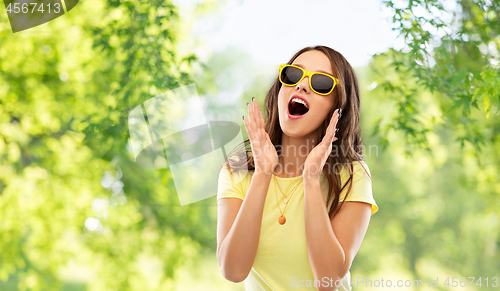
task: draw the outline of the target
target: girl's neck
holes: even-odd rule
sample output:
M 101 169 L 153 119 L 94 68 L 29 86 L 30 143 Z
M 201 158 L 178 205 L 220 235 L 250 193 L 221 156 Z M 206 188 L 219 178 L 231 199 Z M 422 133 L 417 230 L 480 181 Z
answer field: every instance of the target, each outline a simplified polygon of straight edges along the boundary
M 305 136 L 297 137 L 290 137 L 284 133 L 282 134 L 281 153 L 278 152 L 280 164 L 275 168 L 274 173 L 276 176 L 284 178 L 289 178 L 301 176 L 303 171 L 303 166 L 306 159 L 311 150 L 319 143 L 317 140 L 317 130 Z

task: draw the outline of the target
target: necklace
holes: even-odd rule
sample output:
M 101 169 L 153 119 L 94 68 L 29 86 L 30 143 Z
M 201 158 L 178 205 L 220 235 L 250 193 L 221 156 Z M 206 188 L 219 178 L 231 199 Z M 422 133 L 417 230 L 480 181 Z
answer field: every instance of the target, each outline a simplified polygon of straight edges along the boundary
M 287 204 L 290 199 L 288 199 L 287 195 L 285 195 L 281 189 L 280 185 L 276 180 L 276 178 L 274 178 L 274 185 L 275 183 L 274 187 L 276 188 L 276 184 L 278 184 L 278 188 L 280 189 L 281 195 L 284 195 L 282 196 L 286 198 L 283 198 L 283 203 Z M 298 184 L 297 185 L 296 187 L 295 185 L 294 191 L 293 189 L 291 193 L 293 193 L 297 187 L 298 187 L 300 183 Z
M 284 213 L 288 204 L 287 204 L 289 200 L 287 196 L 285 195 L 284 194 L 278 184 L 279 189 L 283 196 L 285 196 L 284 201 L 285 205 L 286 204 L 284 209 L 282 213 L 281 208 L 278 200 L 277 193 L 276 194 L 277 203 L 281 214 L 278 221 L 282 226 L 286 221 L 286 217 L 285 219 Z M 291 193 L 290 196 L 290 200 L 293 195 L 295 191 L 302 182 L 302 179 L 294 188 Z M 277 181 L 276 177 L 274 177 L 275 185 L 275 191 L 278 192 L 277 189 L 276 184 L 277 186 Z M 286 203 L 285 201 L 286 198 Z

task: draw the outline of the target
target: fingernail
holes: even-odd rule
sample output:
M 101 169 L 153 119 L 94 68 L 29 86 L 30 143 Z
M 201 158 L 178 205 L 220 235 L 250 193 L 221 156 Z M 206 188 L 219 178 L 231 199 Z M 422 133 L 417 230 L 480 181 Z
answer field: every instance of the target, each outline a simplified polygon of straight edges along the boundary
M 249 104 L 249 102 L 247 102 L 247 107 Z
M 335 133 L 337 133 L 339 129 L 340 128 L 337 128 Z
M 256 97 L 252 97 L 252 102 L 255 98 Z
M 243 121 L 244 120 L 244 116 L 242 116 Z

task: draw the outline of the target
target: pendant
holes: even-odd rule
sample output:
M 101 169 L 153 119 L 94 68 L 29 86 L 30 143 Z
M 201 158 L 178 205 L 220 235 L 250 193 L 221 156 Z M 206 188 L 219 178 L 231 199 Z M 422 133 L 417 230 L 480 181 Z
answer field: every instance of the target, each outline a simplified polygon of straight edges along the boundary
M 288 203 L 288 199 L 286 196 L 283 201 L 286 205 Z
M 286 218 L 283 216 L 282 215 L 279 219 L 279 223 L 282 225 L 286 222 Z

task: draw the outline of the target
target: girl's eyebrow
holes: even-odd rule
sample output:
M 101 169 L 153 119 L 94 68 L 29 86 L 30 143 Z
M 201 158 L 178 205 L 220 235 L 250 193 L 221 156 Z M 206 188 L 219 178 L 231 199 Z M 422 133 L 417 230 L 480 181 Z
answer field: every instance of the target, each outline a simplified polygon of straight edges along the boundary
M 333 78 L 333 74 L 327 72 L 322 70 L 318 70 L 318 72 L 321 72 L 332 76 Z M 303 65 L 299 64 L 293 64 L 295 65 L 304 69 L 305 69 Z

